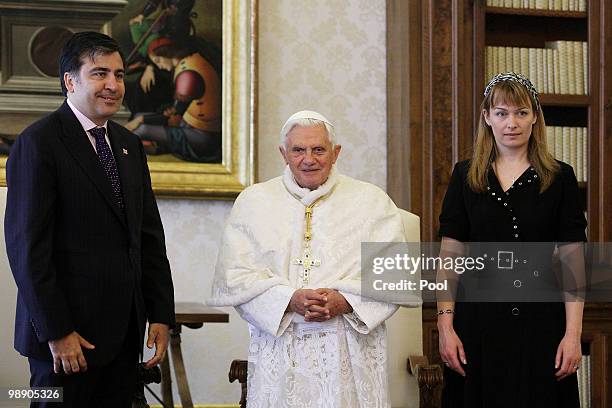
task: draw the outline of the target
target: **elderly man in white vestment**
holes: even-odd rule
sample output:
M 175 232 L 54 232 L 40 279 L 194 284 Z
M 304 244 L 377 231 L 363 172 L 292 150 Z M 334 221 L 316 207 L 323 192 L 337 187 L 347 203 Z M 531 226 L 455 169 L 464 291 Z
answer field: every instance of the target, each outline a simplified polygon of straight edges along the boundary
M 389 407 L 387 368 L 387 342 L 385 322 L 397 309 L 396 305 L 362 297 L 360 256 L 361 242 L 394 242 L 405 241 L 399 211 L 390 198 L 379 187 L 339 174 L 334 165 L 342 147 L 335 143 L 334 127 L 322 114 L 303 110 L 290 117 L 281 130 L 280 151 L 287 165 L 283 175 L 245 189 L 236 200 L 225 229 L 213 284 L 211 305 L 233 306 L 249 324 L 250 335 L 247 407 L 289 407 Z

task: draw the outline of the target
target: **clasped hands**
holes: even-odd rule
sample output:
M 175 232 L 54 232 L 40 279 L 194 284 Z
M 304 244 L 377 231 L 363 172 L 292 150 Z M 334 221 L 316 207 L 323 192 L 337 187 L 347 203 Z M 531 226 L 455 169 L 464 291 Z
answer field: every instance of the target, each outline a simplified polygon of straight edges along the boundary
M 75 331 L 61 338 L 48 341 L 53 358 L 54 373 L 59 373 L 63 372 L 68 375 L 87 371 L 87 363 L 81 347 L 94 350 L 95 346 L 82 337 Z M 155 346 L 155 355 L 145 363 L 145 368 L 150 368 L 160 363 L 164 357 L 167 350 L 169 339 L 169 329 L 168 325 L 160 323 L 150 323 L 148 331 L 147 347 L 151 349 Z
M 353 309 L 341 293 L 335 290 L 327 288 L 320 288 L 316 289 L 299 289 L 294 292 L 286 310 L 303 315 L 306 322 L 320 322 L 325 321 L 342 314 L 351 313 Z

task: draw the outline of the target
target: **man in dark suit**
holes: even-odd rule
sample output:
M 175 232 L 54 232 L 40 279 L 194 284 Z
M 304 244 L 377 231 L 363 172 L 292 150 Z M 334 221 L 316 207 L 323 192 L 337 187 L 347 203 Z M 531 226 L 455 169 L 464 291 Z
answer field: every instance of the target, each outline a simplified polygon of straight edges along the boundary
M 59 109 L 27 128 L 16 140 L 7 164 L 8 193 L 5 220 L 5 234 L 8 257 L 18 290 L 15 330 L 15 348 L 29 360 L 31 375 L 30 385 L 40 387 L 63 387 L 65 407 L 129 407 L 136 380 L 136 372 L 147 320 L 149 324 L 147 344 L 149 348 L 155 347 L 155 354 L 146 364 L 149 368 L 161 361 L 167 349 L 169 326 L 174 325 L 174 301 L 172 280 L 165 249 L 163 229 L 152 189 L 144 151 L 138 138 L 109 118 L 120 108 L 124 92 L 124 62 L 117 43 L 108 36 L 95 32 L 76 33 L 67 43 L 60 57 L 60 76 L 62 89 L 67 99 Z

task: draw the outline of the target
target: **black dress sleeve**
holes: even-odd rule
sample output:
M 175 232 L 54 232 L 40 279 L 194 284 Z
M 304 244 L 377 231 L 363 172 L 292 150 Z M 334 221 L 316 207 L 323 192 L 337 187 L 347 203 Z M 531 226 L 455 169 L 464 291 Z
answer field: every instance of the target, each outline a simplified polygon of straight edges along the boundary
M 466 187 L 466 181 L 468 162 L 464 161 L 456 164 L 453 170 L 451 177 L 444 199 L 441 212 L 439 218 L 440 223 L 439 236 L 452 238 L 464 242 L 468 241 L 470 236 L 469 225 L 469 221 L 464 196 L 464 190 Z
M 560 163 L 561 167 L 559 176 L 562 190 L 559 211 L 559 218 L 556 236 L 559 243 L 578 242 L 586 242 L 586 230 L 587 223 L 580 200 L 580 194 L 576 177 L 572 167 L 564 163 Z

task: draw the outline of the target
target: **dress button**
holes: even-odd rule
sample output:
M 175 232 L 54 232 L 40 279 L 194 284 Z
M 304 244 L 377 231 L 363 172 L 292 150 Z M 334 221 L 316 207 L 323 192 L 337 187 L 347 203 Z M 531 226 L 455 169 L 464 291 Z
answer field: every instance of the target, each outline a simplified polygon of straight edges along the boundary
M 504 193 L 508 196 L 509 194 L 509 192 Z
M 534 270 L 533 273 L 534 277 L 539 277 L 539 272 L 538 270 Z
M 522 182 L 519 182 L 519 186 L 522 186 Z
M 504 203 L 504 206 L 507 206 L 507 203 Z
M 511 218 L 513 219 L 514 222 L 516 219 L 516 217 Z
M 498 201 L 501 201 L 501 199 L 502 198 L 498 197 Z
M 492 195 L 495 196 L 495 192 L 493 192 Z
M 519 280 L 515 280 L 513 283 L 514 287 L 516 288 L 520 288 L 522 286 L 522 282 Z
M 517 238 L 518 238 L 518 234 L 514 234 L 514 237 Z
M 513 228 L 516 229 L 517 229 L 517 225 L 514 225 Z
M 513 314 L 511 315 L 518 316 L 520 314 L 520 310 L 518 308 L 514 307 L 511 312 Z

